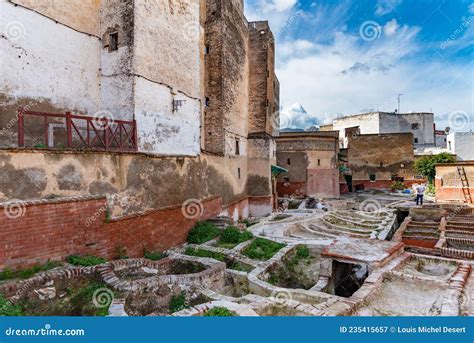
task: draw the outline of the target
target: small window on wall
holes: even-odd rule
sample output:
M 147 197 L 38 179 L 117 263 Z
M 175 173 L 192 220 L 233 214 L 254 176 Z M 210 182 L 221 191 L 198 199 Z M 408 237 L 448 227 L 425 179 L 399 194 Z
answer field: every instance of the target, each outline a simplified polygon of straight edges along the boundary
M 318 162 L 318 166 L 321 166 L 321 161 L 319 158 L 317 164 Z
M 114 32 L 109 34 L 109 52 L 116 51 L 118 50 L 118 32 Z
M 371 182 L 375 182 L 376 180 L 376 174 L 369 174 L 369 179 Z
M 237 139 L 235 142 L 235 155 L 239 156 L 240 154 L 240 141 Z
M 419 141 L 418 138 L 414 138 L 414 142 L 416 145 Z
M 238 168 L 238 178 L 241 179 L 241 170 L 242 169 Z
M 287 165 L 291 165 L 291 161 L 289 157 L 287 160 Z
M 419 130 L 420 128 L 420 124 L 418 123 L 413 123 L 412 125 L 411 123 L 412 130 Z
M 210 52 L 210 48 L 211 47 L 207 46 L 205 48 L 205 55 L 208 55 Z

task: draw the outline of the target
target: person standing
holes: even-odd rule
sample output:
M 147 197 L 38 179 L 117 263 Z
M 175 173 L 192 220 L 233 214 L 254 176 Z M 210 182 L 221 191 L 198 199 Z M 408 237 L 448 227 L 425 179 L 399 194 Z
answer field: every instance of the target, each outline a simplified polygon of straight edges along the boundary
M 426 188 L 427 187 L 423 184 L 417 186 L 415 190 L 416 190 L 416 205 L 419 206 L 419 205 L 423 206 L 424 195 Z

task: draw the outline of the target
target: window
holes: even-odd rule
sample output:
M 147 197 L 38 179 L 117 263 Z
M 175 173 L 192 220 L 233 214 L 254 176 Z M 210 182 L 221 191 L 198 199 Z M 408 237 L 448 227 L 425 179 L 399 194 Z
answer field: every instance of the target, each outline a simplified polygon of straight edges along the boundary
M 208 55 L 210 52 L 210 47 L 209 46 L 205 46 L 205 55 Z
M 289 157 L 287 160 L 287 165 L 291 165 L 291 161 Z
M 235 142 L 235 155 L 238 155 L 236 156 L 240 155 L 240 143 L 238 139 Z
M 205 106 L 208 107 L 210 106 L 210 98 L 209 97 L 205 97 Z
M 118 50 L 118 32 L 114 32 L 109 34 L 109 52 L 115 51 Z
M 369 179 L 371 182 L 375 182 L 376 180 L 376 174 L 369 174 Z
M 238 178 L 241 179 L 241 170 L 242 169 L 238 168 Z
M 414 138 L 414 143 L 417 144 L 419 140 L 417 139 L 419 138 Z
M 412 130 L 419 130 L 420 128 L 420 124 L 418 123 L 413 123 L 411 124 Z
M 321 161 L 319 158 L 317 164 L 318 162 L 318 166 L 321 166 Z

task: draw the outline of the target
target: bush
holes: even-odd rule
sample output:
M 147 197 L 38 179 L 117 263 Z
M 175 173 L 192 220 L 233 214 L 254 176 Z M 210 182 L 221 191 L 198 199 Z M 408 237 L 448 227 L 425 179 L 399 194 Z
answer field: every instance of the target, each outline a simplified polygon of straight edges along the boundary
M 21 270 L 13 271 L 10 269 L 6 269 L 0 273 L 0 280 L 17 279 L 17 278 L 22 279 L 27 279 L 38 273 L 38 272 L 47 271 L 62 265 L 60 262 L 50 261 L 44 265 L 40 265 L 34 266 L 30 268 Z
M 168 255 L 165 253 L 160 252 L 156 251 L 149 251 L 145 249 L 144 250 L 144 254 L 143 252 L 144 258 L 154 261 L 157 261 L 167 257 Z
M 296 256 L 299 260 L 304 259 L 306 259 L 310 257 L 310 251 L 308 247 L 306 246 L 298 246 L 296 250 Z
M 6 300 L 3 295 L 0 294 L 0 316 L 22 316 L 24 315 L 23 311 L 21 307 L 17 305 L 13 305 L 10 301 Z
M 274 256 L 279 250 L 287 245 L 280 243 L 261 238 L 256 238 L 243 252 L 243 254 L 252 259 L 261 260 L 267 260 Z
M 204 313 L 204 316 L 209 316 L 226 317 L 230 317 L 237 316 L 237 314 L 235 312 L 228 309 L 224 307 L 215 307 L 211 309 Z
M 66 258 L 67 262 L 73 265 L 78 266 L 93 266 L 105 263 L 108 262 L 103 258 L 102 258 L 90 255 L 79 256 L 77 255 L 72 255 Z
M 212 258 L 219 261 L 224 262 L 226 258 L 227 257 L 223 254 L 206 250 L 202 249 L 196 249 L 189 247 L 185 250 L 185 254 L 189 256 L 203 257 L 208 258 Z
M 215 238 L 219 235 L 220 231 L 216 226 L 211 223 L 207 222 L 199 222 L 191 229 L 188 235 L 188 243 L 193 244 L 201 244 L 206 242 Z
M 178 312 L 188 307 L 185 294 L 186 293 L 182 292 L 181 293 L 172 297 L 169 305 L 169 309 L 170 313 L 173 313 Z
M 455 158 L 451 154 L 447 153 L 440 153 L 442 154 L 424 156 L 421 158 L 415 161 L 415 169 L 416 173 L 425 177 L 428 179 L 430 184 L 433 183 L 436 174 L 435 165 L 441 163 L 455 163 Z
M 393 191 L 400 190 L 404 190 L 405 188 L 405 186 L 403 182 L 399 181 L 396 181 L 391 184 L 391 190 Z
M 243 232 L 238 229 L 234 227 L 227 227 L 227 228 L 223 230 L 220 236 L 219 243 L 221 244 L 230 245 L 231 248 L 233 244 L 234 246 L 238 244 L 246 241 L 253 238 L 253 234 L 251 232 L 247 231 L 243 231 Z

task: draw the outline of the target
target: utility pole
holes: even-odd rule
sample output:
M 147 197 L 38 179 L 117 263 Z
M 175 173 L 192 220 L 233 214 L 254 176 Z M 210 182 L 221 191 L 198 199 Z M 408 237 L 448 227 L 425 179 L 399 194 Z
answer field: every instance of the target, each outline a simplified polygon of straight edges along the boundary
M 401 96 L 404 94 L 398 94 L 398 114 L 402 113 L 401 112 L 401 104 L 400 106 L 401 102 Z

